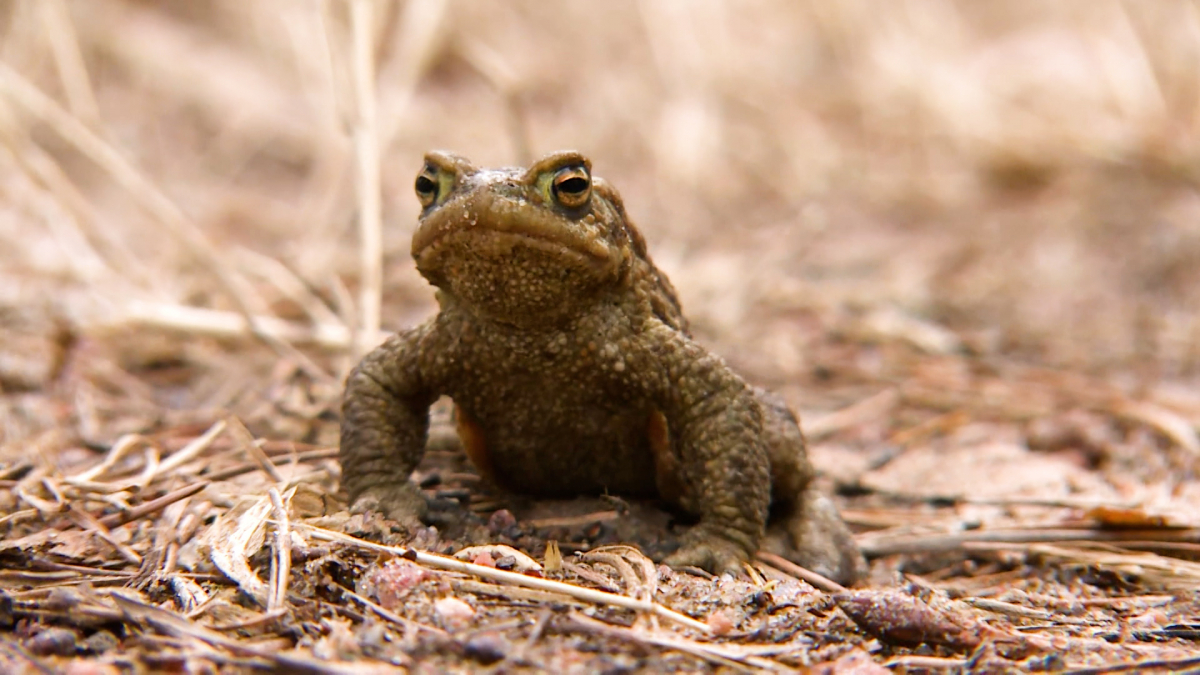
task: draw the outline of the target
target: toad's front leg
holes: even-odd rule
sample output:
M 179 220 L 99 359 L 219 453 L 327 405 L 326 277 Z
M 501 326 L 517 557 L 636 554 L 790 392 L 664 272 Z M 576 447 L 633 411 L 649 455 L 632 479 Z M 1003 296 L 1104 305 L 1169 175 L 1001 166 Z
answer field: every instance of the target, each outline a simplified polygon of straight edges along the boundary
M 654 352 L 662 364 L 665 378 L 656 397 L 666 420 L 668 447 L 656 449 L 657 480 L 664 497 L 700 519 L 684 536 L 681 548 L 664 560 L 667 565 L 700 567 L 714 573 L 738 573 L 757 549 L 766 523 L 771 491 L 769 459 L 763 438 L 761 409 L 749 387 L 720 360 L 680 333 L 663 327 L 650 333 L 655 342 Z
M 408 478 L 424 453 L 428 425 L 429 409 L 438 394 L 421 375 L 419 354 L 421 341 L 430 329 L 428 324 L 394 336 L 367 355 L 348 377 L 344 396 L 339 458 L 342 469 L 341 481 L 354 511 L 379 511 L 407 526 L 419 525 L 427 506 L 422 494 Z

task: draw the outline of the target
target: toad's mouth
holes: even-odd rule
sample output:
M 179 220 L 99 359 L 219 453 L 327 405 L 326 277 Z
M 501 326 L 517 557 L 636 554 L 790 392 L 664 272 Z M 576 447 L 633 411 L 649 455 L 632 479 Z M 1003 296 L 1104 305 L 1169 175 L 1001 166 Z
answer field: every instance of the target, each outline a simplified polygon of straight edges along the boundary
M 414 245 L 413 254 L 419 265 L 423 262 L 432 262 L 460 248 L 471 251 L 473 255 L 486 257 L 490 254 L 499 258 L 506 256 L 520 246 L 563 259 L 563 264 L 592 268 L 600 272 L 606 269 L 613 255 L 607 247 L 598 248 L 587 242 L 572 242 L 560 236 L 551 237 L 527 232 L 496 230 L 476 227 L 466 230 L 459 230 L 442 233 L 436 238 L 422 244 L 420 248 Z
M 460 253 L 480 257 L 495 257 L 498 261 L 507 258 L 516 248 L 526 248 L 560 260 L 566 266 L 588 269 L 599 275 L 616 271 L 620 264 L 620 251 L 604 238 L 602 230 L 590 216 L 575 220 L 571 220 L 556 212 L 536 206 L 525 200 L 491 196 L 468 203 L 450 204 L 428 215 L 413 236 L 412 253 L 420 268 L 435 267 L 440 259 Z

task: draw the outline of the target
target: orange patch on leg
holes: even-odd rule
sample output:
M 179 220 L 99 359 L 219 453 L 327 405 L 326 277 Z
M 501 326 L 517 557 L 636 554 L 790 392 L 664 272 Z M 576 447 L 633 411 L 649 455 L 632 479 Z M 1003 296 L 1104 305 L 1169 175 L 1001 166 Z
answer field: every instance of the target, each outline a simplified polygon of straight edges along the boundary
M 496 473 L 486 446 L 483 431 L 478 424 L 467 415 L 463 409 L 456 404 L 454 410 L 457 434 L 468 457 L 473 464 L 484 478 L 494 483 L 496 482 Z
M 669 427 L 664 414 L 655 409 L 650 415 L 647 427 L 649 442 L 654 460 L 656 485 L 660 498 L 672 504 L 680 504 L 684 496 L 685 489 L 680 472 L 679 461 L 672 450 Z

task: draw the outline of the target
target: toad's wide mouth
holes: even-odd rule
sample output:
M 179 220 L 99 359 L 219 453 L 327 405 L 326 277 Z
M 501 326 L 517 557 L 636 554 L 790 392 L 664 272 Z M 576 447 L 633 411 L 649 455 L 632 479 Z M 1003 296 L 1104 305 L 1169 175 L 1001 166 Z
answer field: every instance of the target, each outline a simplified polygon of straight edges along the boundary
M 551 209 L 533 203 L 526 197 L 486 193 L 448 203 L 427 215 L 413 236 L 412 253 L 420 268 L 424 269 L 461 247 L 478 256 L 505 256 L 516 247 L 523 247 L 562 258 L 563 265 L 587 268 L 599 275 L 618 271 L 621 260 L 621 251 L 606 239 L 604 229 L 590 213 L 574 220 Z

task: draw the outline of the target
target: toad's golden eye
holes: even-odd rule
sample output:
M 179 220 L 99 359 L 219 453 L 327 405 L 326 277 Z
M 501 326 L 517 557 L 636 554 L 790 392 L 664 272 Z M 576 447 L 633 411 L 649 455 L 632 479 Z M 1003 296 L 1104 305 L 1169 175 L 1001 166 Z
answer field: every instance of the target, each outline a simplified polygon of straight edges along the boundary
M 422 207 L 426 208 L 432 205 L 436 201 L 438 196 L 439 182 L 436 177 L 435 170 L 427 165 L 417 177 L 414 185 L 416 194 Z
M 561 169 L 554 175 L 551 186 L 553 196 L 562 205 L 569 208 L 577 208 L 586 204 L 590 197 L 592 184 L 591 179 L 585 166 L 572 166 Z

